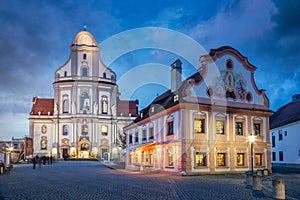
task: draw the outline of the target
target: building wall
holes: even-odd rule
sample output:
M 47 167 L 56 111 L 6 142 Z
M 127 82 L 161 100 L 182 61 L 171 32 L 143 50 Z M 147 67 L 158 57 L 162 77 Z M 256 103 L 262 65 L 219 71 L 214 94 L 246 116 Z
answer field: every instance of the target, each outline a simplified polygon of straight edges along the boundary
M 300 164 L 300 147 L 299 138 L 300 122 L 298 121 L 287 125 L 275 128 L 270 130 L 270 134 L 271 152 L 271 157 L 272 163 L 293 164 Z M 276 138 L 275 139 L 274 142 L 272 141 L 272 137 Z M 282 159 L 280 159 L 280 154 L 282 154 Z M 280 133 L 281 135 L 281 140 L 280 137 Z

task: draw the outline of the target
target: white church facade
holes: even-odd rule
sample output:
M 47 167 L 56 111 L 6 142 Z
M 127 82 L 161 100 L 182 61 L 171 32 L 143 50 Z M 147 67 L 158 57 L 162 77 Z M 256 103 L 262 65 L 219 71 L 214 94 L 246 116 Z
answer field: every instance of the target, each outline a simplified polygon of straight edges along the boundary
M 67 62 L 56 70 L 54 84 L 54 98 L 48 99 L 34 97 L 29 119 L 30 123 L 30 134 L 33 140 L 34 155 L 51 155 L 59 157 L 84 158 L 99 158 L 106 159 L 118 157 L 119 153 L 120 138 L 123 134 L 123 127 L 129 124 L 136 117 L 138 102 L 136 101 L 119 100 L 118 86 L 116 83 L 116 74 L 110 69 L 102 63 L 100 56 L 100 48 L 92 34 L 85 30 L 78 33 L 70 46 L 71 53 Z

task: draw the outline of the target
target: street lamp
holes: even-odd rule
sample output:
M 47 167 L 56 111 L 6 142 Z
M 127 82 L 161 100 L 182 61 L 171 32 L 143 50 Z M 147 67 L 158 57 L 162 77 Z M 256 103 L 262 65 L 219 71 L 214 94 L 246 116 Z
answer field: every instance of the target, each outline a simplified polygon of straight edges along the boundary
M 253 156 L 253 147 L 255 140 L 255 136 L 251 134 L 249 137 L 250 144 L 251 146 L 251 150 L 250 154 L 251 158 L 251 170 L 253 175 L 254 170 L 253 169 L 254 164 L 253 163 L 254 159 L 253 158 L 254 154 Z

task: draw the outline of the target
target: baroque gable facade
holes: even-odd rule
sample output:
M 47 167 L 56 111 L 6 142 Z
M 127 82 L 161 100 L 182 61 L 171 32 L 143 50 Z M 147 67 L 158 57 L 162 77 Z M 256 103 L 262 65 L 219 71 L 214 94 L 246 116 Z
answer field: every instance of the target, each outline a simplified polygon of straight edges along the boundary
M 171 65 L 171 89 L 154 99 L 150 105 L 142 110 L 134 122 L 125 128 L 127 139 L 127 149 L 126 168 L 131 169 L 142 166 L 157 170 L 161 170 L 187 174 L 212 173 L 236 173 L 249 171 L 253 166 L 254 170 L 264 168 L 271 171 L 269 131 L 269 117 L 272 113 L 269 109 L 269 102 L 263 90 L 258 90 L 254 81 L 254 72 L 257 68 L 250 64 L 246 58 L 233 48 L 227 46 L 212 50 L 209 54 L 200 57 L 201 65 L 195 74 L 185 80 L 181 81 L 181 63 L 179 59 Z M 249 139 L 251 135 L 255 136 L 254 148 L 252 150 Z
M 30 114 L 30 133 L 33 140 L 34 150 L 34 154 L 45 155 L 53 155 L 59 157 L 84 158 L 98 157 L 106 160 L 119 156 L 118 148 L 120 141 L 120 135 L 123 135 L 123 127 L 131 122 L 137 114 L 137 101 L 127 101 L 119 99 L 118 86 L 116 83 L 116 74 L 110 69 L 102 63 L 100 56 L 100 48 L 92 34 L 85 30 L 78 33 L 70 46 L 71 53 L 67 62 L 56 70 L 54 84 L 54 99 L 33 98 L 33 103 L 32 110 Z

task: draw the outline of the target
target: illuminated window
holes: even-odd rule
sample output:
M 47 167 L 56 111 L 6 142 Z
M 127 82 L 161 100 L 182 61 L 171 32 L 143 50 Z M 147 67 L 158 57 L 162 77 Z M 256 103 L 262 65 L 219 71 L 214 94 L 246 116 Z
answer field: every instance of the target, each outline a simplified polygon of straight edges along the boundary
M 194 132 L 197 133 L 205 133 L 205 119 L 194 119 Z
M 63 125 L 63 135 L 68 135 L 68 125 Z
M 256 154 L 255 155 L 255 166 L 262 166 L 262 154 L 258 153 Z
M 174 133 L 174 129 L 173 125 L 174 127 L 173 121 L 169 121 L 168 123 L 167 121 L 167 135 L 173 135 Z
M 174 165 L 174 159 L 173 161 L 174 157 L 173 159 L 174 156 L 172 151 L 171 150 L 167 150 L 167 159 L 166 157 L 167 162 L 167 164 L 166 162 L 167 167 L 173 167 Z
M 235 129 L 236 135 L 243 135 L 243 122 L 236 122 L 235 125 Z
M 173 98 L 174 102 L 176 102 L 178 101 L 178 95 L 174 95 L 174 100 Z
M 225 166 L 226 164 L 226 154 L 224 153 L 218 153 L 217 156 L 217 166 Z
M 245 165 L 244 160 L 245 158 L 244 153 L 237 153 L 237 166 L 244 166 Z
M 216 123 L 216 134 L 224 134 L 224 121 L 222 120 L 217 120 Z
M 208 165 L 206 163 L 206 153 L 202 152 L 195 152 L 195 165 L 196 167 L 200 166 L 204 166 Z
M 106 125 L 102 125 L 101 128 L 101 132 L 103 136 L 107 136 L 108 134 L 108 127 Z
M 107 114 L 108 112 L 108 100 L 106 96 L 102 96 L 102 101 L 101 99 L 102 105 L 102 114 Z

